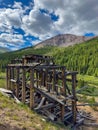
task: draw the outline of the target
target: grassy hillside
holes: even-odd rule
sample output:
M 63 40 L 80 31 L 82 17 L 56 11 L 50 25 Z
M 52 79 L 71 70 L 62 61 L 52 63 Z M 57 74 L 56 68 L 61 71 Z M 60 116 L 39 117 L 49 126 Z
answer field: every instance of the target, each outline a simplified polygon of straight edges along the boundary
M 53 56 L 57 64 L 64 65 L 65 65 L 68 70 L 77 70 L 80 74 L 84 74 L 98 76 L 98 45 L 98 37 L 96 38 L 95 38 L 86 42 L 72 46 L 71 46 L 64 48 L 59 47 L 47 46 L 42 48 L 36 49 L 33 48 L 35 47 L 29 47 L 31 48 L 24 49 L 17 51 L 8 53 L 0 54 L 0 68 L 1 70 L 5 67 L 7 63 L 9 63 L 11 59 L 13 59 L 17 57 L 21 57 L 22 55 L 33 54 L 40 54 L 49 55 Z
M 63 126 L 57 125 L 45 120 L 43 117 L 37 114 L 33 111 L 32 111 L 25 105 L 21 104 L 17 104 L 12 100 L 11 99 L 4 96 L 0 93 L 0 130 L 69 130 Z

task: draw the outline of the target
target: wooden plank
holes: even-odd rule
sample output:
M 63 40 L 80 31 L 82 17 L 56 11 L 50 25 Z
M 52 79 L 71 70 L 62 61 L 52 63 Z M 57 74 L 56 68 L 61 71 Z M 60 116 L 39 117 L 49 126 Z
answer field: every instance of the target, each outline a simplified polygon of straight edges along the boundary
M 40 109 L 46 109 L 44 110 L 49 109 L 55 106 L 55 104 L 53 103 L 49 103 L 51 104 L 47 104 L 40 107 Z
M 37 92 L 44 96 L 49 100 L 53 102 L 57 102 L 61 104 L 62 105 L 66 104 L 62 101 L 66 100 L 66 98 L 64 96 L 63 99 L 60 99 L 56 97 L 56 95 L 50 93 L 40 89 L 41 88 L 38 88 L 34 86 L 36 92 Z
M 14 79 L 10 79 L 11 82 L 16 83 L 18 81 Z
M 35 110 L 39 110 L 41 108 L 45 101 L 45 97 L 42 97 L 41 101 L 40 102 L 36 108 L 35 109 Z

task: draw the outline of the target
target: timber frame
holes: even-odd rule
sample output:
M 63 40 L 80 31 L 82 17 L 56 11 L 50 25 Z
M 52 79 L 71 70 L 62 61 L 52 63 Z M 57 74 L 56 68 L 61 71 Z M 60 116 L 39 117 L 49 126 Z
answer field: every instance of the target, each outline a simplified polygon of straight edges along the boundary
M 61 121 L 65 123 L 66 124 L 75 124 L 78 122 L 77 109 L 77 102 L 76 91 L 77 81 L 76 76 L 77 78 L 77 72 L 72 71 L 74 72 L 67 71 L 65 66 L 56 65 L 52 57 L 32 54 L 33 55 L 26 55 L 21 58 L 23 59 L 18 59 L 12 60 L 10 64 L 9 63 L 6 69 L 6 73 L 7 89 L 12 90 L 16 97 L 22 102 L 28 105 L 32 109 L 33 109 L 49 118 L 54 121 Z

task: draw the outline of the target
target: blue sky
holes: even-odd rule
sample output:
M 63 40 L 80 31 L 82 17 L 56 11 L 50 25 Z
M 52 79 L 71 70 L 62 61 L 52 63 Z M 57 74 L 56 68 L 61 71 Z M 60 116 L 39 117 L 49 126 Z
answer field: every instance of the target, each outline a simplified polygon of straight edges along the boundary
M 10 48 L 11 50 L 15 50 L 34 45 L 42 41 L 52 37 L 59 34 L 72 34 L 86 36 L 93 36 L 98 35 L 98 0 L 92 0 L 94 1 L 87 0 L 83 1 L 79 0 L 0 0 L 0 46 Z

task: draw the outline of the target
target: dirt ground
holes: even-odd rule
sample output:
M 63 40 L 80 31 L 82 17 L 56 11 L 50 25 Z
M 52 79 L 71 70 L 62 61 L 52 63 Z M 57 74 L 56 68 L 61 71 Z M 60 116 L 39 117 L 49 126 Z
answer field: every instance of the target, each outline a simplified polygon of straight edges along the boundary
M 81 106 L 77 108 L 80 108 L 78 109 L 85 111 L 85 112 L 90 114 L 90 115 L 93 117 L 91 118 L 96 120 L 92 123 L 94 123 L 98 124 L 98 109 L 96 112 L 92 107 L 88 106 Z M 80 128 L 82 129 L 80 130 L 98 130 L 98 127 L 94 127 L 96 126 L 93 127 L 89 126 L 90 127 L 84 126 Z M 90 121 L 87 121 L 87 123 L 90 123 Z
M 21 129 L 17 127 L 13 126 L 15 127 L 13 127 L 8 124 L 0 124 L 0 130 L 24 130 L 26 129 Z

